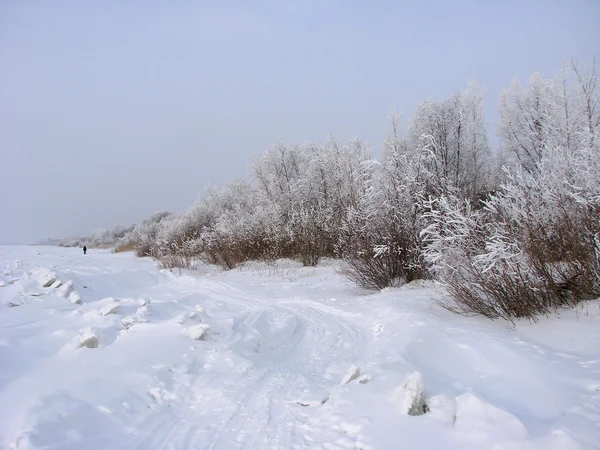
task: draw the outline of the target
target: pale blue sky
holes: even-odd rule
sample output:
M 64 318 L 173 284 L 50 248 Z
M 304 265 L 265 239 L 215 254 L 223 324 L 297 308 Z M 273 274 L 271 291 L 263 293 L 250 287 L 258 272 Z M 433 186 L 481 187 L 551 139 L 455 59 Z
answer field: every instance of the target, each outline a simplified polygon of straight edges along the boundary
M 322 140 L 329 134 L 344 137 L 362 136 L 377 150 L 384 135 L 389 107 L 394 104 L 407 120 L 418 103 L 429 97 L 443 99 L 475 78 L 487 89 L 486 108 L 490 130 L 493 135 L 499 92 L 516 77 L 524 81 L 536 70 L 553 75 L 569 57 L 587 63 L 600 55 L 600 0 L 546 1 L 310 1 L 135 1 L 131 0 L 57 1 L 0 0 L 0 148 L 2 153 L 0 242 L 29 242 L 48 237 L 84 234 L 96 228 L 137 222 L 157 210 L 184 210 L 210 182 L 220 184 L 247 173 L 250 160 L 282 137 L 289 141 Z

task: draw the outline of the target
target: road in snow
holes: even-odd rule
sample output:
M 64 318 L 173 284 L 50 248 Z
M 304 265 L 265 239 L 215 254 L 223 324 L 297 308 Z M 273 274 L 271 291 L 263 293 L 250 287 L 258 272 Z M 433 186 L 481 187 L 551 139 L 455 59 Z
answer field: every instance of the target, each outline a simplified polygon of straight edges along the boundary
M 182 274 L 159 271 L 151 260 L 93 250 L 84 256 L 80 250 L 45 247 L 0 247 L 0 449 L 293 449 L 316 448 L 347 449 L 583 449 L 600 448 L 600 303 L 588 302 L 580 310 L 541 320 L 538 324 L 518 323 L 514 331 L 503 323 L 453 315 L 431 302 L 441 292 L 432 286 L 415 285 L 365 295 L 338 274 L 334 262 L 310 269 L 285 260 L 273 264 L 251 263 L 227 273 L 210 266 Z M 405 381 L 414 371 L 422 374 L 429 413 L 412 417 L 403 411 Z

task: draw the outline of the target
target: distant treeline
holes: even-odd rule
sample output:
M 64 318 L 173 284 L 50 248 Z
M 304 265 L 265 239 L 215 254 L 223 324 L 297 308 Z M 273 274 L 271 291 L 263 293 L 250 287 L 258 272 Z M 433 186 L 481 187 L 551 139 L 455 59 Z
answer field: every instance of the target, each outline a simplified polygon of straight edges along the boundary
M 90 236 L 84 237 L 72 237 L 56 240 L 48 240 L 62 247 L 83 247 L 84 245 L 90 248 L 114 248 L 122 242 L 127 234 L 131 233 L 135 227 L 134 225 L 127 227 L 121 226 L 117 226 L 111 229 L 100 229 L 93 232 Z

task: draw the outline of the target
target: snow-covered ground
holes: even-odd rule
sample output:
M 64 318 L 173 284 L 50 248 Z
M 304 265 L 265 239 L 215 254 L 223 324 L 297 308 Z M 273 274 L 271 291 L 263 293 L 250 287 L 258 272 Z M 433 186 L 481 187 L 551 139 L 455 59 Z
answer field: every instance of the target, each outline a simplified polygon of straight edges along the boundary
M 43 247 L 0 247 L 0 449 L 303 449 L 583 449 L 600 448 L 600 303 L 588 301 L 578 312 L 571 311 L 533 323 L 519 322 L 513 330 L 504 323 L 452 315 L 431 301 L 441 291 L 423 283 L 371 294 L 362 293 L 337 273 L 334 262 L 308 269 L 286 260 L 271 265 L 252 263 L 226 273 L 211 267 L 181 274 L 159 271 L 151 260 L 93 250 L 84 256 L 79 249 Z M 407 411 L 422 413 L 421 396 L 429 412 L 410 416 Z

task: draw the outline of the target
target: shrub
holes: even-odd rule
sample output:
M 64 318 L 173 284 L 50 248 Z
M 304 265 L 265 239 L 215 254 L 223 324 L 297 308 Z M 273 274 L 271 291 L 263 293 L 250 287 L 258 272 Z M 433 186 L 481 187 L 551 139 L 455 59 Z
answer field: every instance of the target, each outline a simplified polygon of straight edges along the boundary
M 483 210 L 473 211 L 468 201 L 443 197 L 430 202 L 430 211 L 425 215 L 431 224 L 422 232 L 426 244 L 424 256 L 445 283 L 455 303 L 446 306 L 455 311 L 465 314 L 481 314 L 490 318 L 503 318 L 510 321 L 520 317 L 535 320 L 537 315 L 555 312 L 562 307 L 575 306 L 579 301 L 600 297 L 600 181 L 591 175 L 598 170 L 598 163 L 589 163 L 586 150 L 574 152 L 547 149 L 535 175 L 518 172 L 515 176 L 509 175 L 508 181 L 484 203 Z
M 358 208 L 348 213 L 343 236 L 343 252 L 346 265 L 343 271 L 349 278 L 364 288 L 373 289 L 381 289 L 388 286 L 397 286 L 418 278 L 428 277 L 427 265 L 421 254 L 421 240 L 420 235 L 423 225 L 422 219 L 424 200 L 430 191 L 431 174 L 430 169 L 435 162 L 435 155 L 426 148 L 411 156 L 401 151 L 393 151 L 383 164 L 373 164 L 369 175 L 365 182 L 365 194 L 360 199 Z

